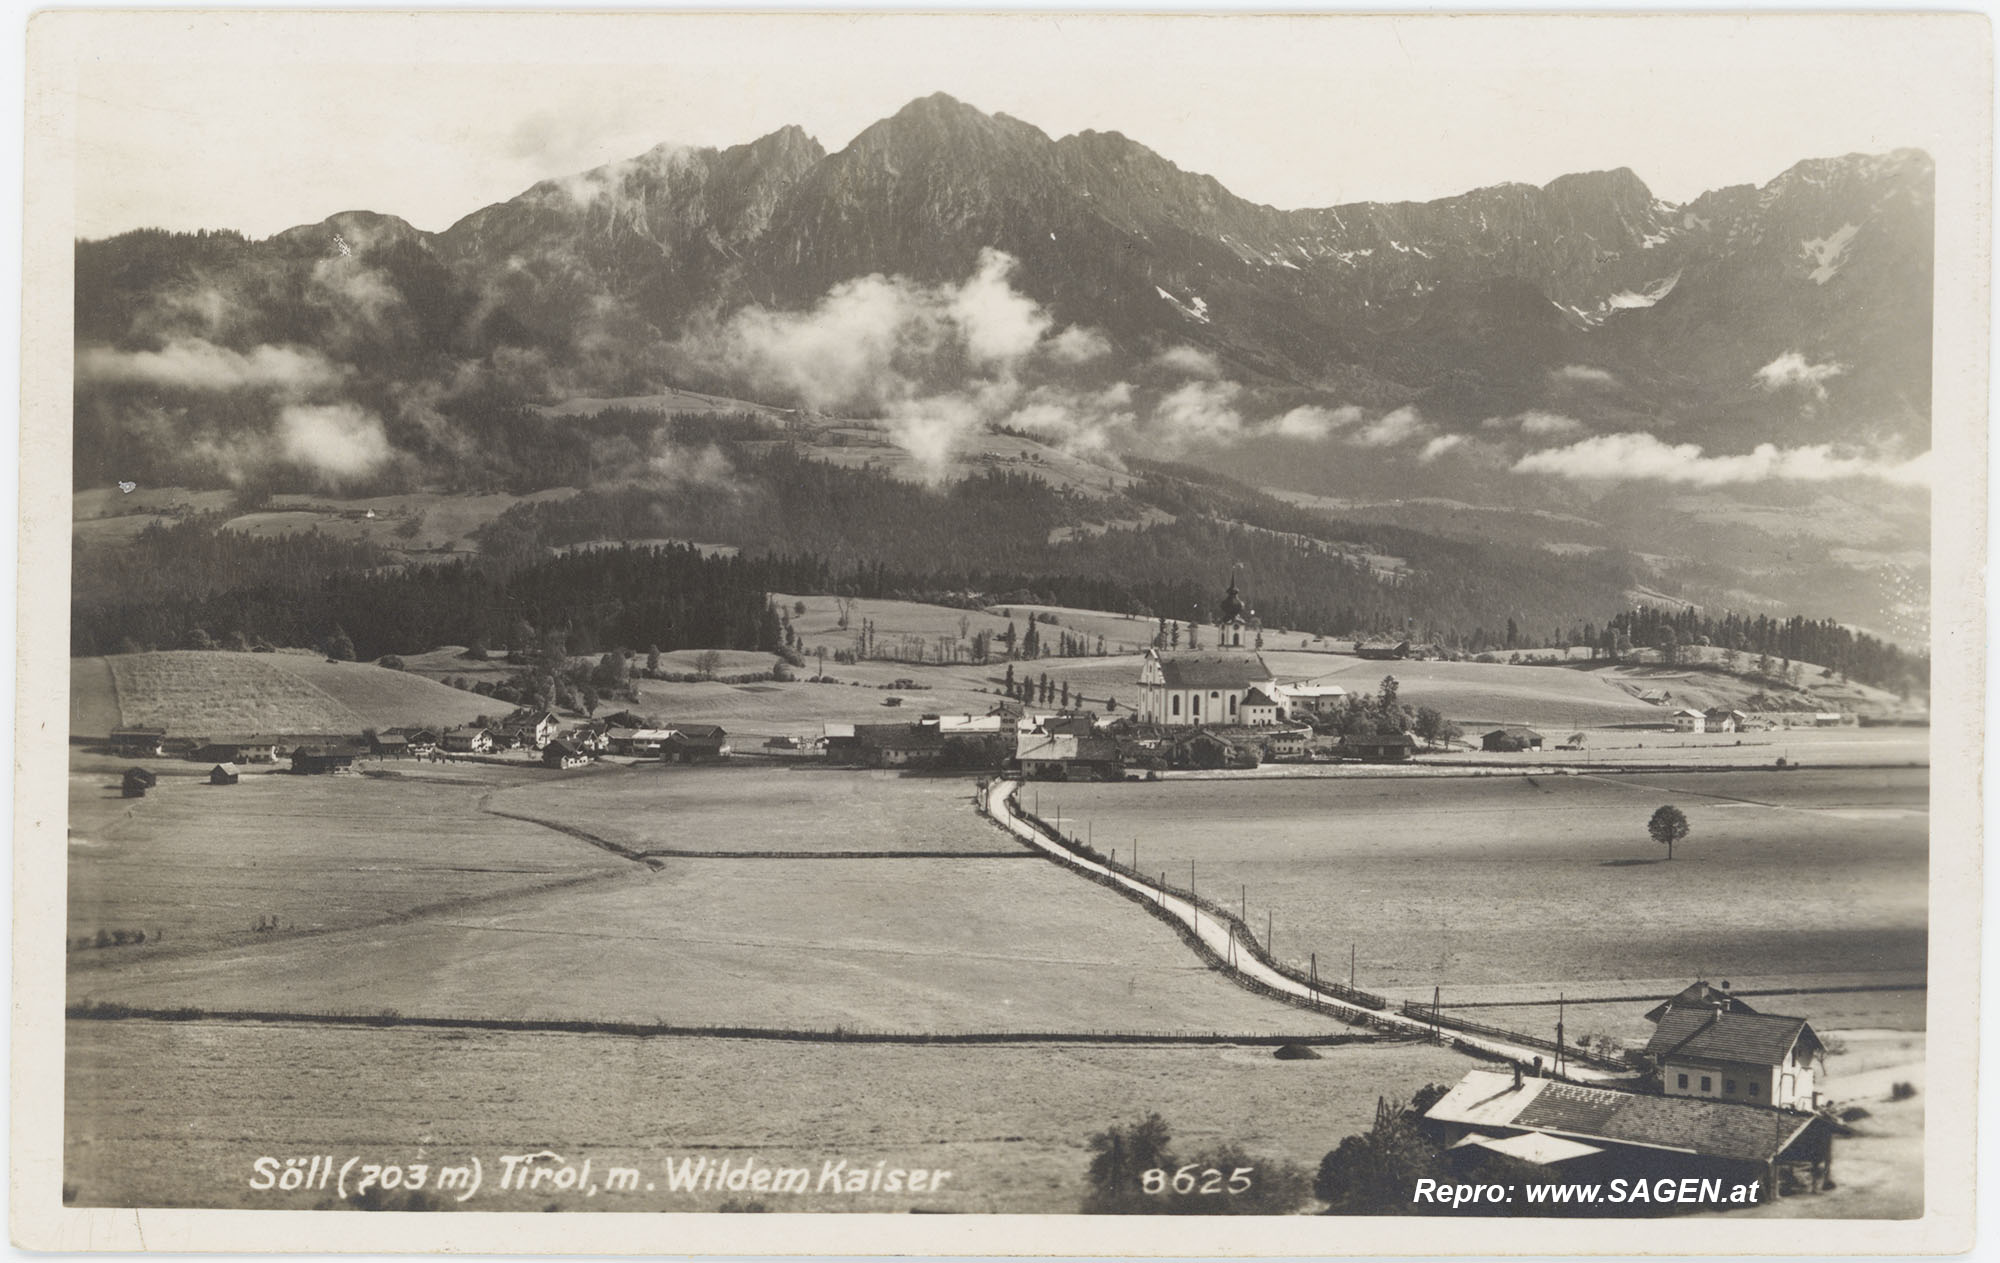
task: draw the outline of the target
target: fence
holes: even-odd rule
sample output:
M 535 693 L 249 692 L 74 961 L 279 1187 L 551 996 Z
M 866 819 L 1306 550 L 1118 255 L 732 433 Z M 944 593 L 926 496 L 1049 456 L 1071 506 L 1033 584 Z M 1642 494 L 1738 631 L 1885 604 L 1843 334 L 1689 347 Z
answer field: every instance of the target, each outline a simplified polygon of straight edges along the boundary
M 1239 915 L 1206 898 L 1119 863 L 1060 830 L 1020 803 L 1018 790 L 1009 796 L 1010 810 L 1077 857 L 1088 859 L 1155 891 L 1183 899 L 1220 923 L 1231 927 L 1241 951 L 1250 954 L 1266 966 L 1292 980 L 1315 988 L 1321 993 L 1368 1011 L 1383 1012 L 1391 1006 L 1387 998 L 1311 975 L 1271 957 Z M 1158 899 L 1089 870 L 1082 870 L 1082 875 L 1143 905 L 1174 927 L 1182 939 L 1217 968 L 1231 970 L 1231 963 L 1217 954 L 1190 926 L 1161 907 Z M 1262 984 L 1239 974 L 1234 977 L 1239 984 L 1288 1003 L 1316 1011 L 1325 1011 L 1321 1004 Z M 1369 1021 L 1370 1025 L 1405 1033 L 1392 1023 Z
M 1437 1027 L 1490 1038 L 1517 1045 L 1539 1048 L 1571 1060 L 1577 1060 L 1609 1069 L 1627 1070 L 1632 1068 L 1627 1058 L 1608 1057 L 1573 1046 L 1565 1048 L 1551 1039 L 1479 1023 L 1449 1015 L 1430 1005 L 1412 1001 L 1403 1003 L 1399 1009 L 1403 1015 Z

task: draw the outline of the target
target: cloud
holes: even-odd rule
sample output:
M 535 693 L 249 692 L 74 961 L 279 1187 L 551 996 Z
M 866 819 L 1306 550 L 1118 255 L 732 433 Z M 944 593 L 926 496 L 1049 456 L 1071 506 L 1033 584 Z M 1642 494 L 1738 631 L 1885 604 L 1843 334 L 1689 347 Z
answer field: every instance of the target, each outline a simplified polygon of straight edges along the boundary
M 1351 436 L 1348 441 L 1356 446 L 1376 448 L 1396 446 L 1429 435 L 1430 427 L 1413 408 L 1406 407 L 1395 410 L 1365 426 Z
M 1323 440 L 1337 430 L 1353 425 L 1360 420 L 1362 413 L 1358 407 L 1347 405 L 1331 409 L 1314 405 L 1299 406 L 1271 420 L 1261 427 L 1263 432 L 1283 437 L 1306 440 Z
M 1076 455 L 1102 459 L 1113 456 L 1115 442 L 1135 429 L 1136 417 L 1131 408 L 1134 391 L 1128 383 L 1119 382 L 1097 392 L 1080 392 L 1054 386 L 1037 387 L 1003 423 L 1010 428 L 1032 434 L 1039 440 Z
M 331 485 L 353 482 L 377 471 L 393 454 L 379 417 L 355 405 L 343 403 L 323 406 L 294 405 L 285 407 L 279 415 L 275 435 L 281 457 L 289 462 L 314 472 Z
M 1166 451 L 1177 452 L 1198 445 L 1223 445 L 1235 442 L 1243 436 L 1246 422 L 1235 404 L 1244 389 L 1236 382 L 1199 380 L 1187 382 L 1161 399 L 1153 410 L 1151 435 Z
M 1616 376 L 1607 370 L 1586 365 L 1572 364 L 1553 371 L 1550 376 L 1561 382 L 1565 383 L 1607 388 L 1614 387 L 1619 384 Z
M 1788 351 L 1756 371 L 1753 379 L 1760 389 L 1773 393 L 1787 389 L 1797 389 L 1810 394 L 1814 399 L 1824 400 L 1827 396 L 1826 382 L 1846 371 L 1847 365 L 1835 362 L 1812 364 L 1799 352 Z
M 1780 481 L 1821 482 L 1852 478 L 1873 478 L 1900 485 L 1928 486 L 1931 462 L 1929 453 L 1901 462 L 1837 453 L 1830 444 L 1783 449 L 1767 442 L 1744 454 L 1709 456 L 1696 444 L 1670 445 L 1647 433 L 1623 433 L 1591 437 L 1566 447 L 1546 449 L 1522 456 L 1512 467 L 1516 473 L 1544 474 L 1580 481 L 1655 481 L 1669 484 L 1711 487 Z
M 1096 329 L 1070 325 L 1048 342 L 1048 353 L 1060 362 L 1068 364 L 1080 364 L 1105 356 L 1112 348 L 1109 339 Z
M 1419 453 L 1418 460 L 1426 465 L 1466 441 L 1463 435 L 1442 435 L 1430 440 Z
M 1001 366 L 1021 360 L 1036 348 L 1054 321 L 1037 302 L 1015 291 L 1008 281 L 1017 263 L 1010 255 L 990 248 L 982 248 L 975 273 L 953 295 L 949 312 L 962 334 L 968 352 L 976 363 Z
M 263 388 L 297 396 L 338 385 L 343 371 L 314 350 L 291 346 L 261 345 L 244 354 L 197 338 L 176 338 L 159 351 L 127 352 L 100 346 L 84 348 L 77 353 L 76 374 L 81 381 L 120 384 L 135 384 L 205 392 Z
M 1219 378 L 1222 374 L 1222 367 L 1218 358 L 1212 353 L 1190 345 L 1178 345 L 1159 352 L 1151 361 L 1157 366 L 1188 376 L 1208 378 Z

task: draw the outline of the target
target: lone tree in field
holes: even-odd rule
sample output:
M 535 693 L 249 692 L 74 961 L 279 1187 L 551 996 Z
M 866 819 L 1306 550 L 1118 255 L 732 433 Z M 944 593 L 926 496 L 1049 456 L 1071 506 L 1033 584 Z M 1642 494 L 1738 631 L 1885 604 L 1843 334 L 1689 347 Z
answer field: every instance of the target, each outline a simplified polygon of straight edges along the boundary
M 1689 834 L 1689 822 L 1681 810 L 1671 805 L 1666 805 L 1659 808 L 1650 819 L 1647 829 L 1654 840 L 1668 847 L 1668 860 L 1672 860 L 1672 849 L 1675 842 L 1683 839 Z

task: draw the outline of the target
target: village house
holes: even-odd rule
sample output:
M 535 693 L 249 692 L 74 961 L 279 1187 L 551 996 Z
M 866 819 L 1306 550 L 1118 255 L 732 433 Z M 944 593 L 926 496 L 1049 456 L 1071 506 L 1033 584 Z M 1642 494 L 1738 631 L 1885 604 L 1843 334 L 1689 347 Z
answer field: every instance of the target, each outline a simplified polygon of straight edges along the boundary
M 829 764 L 844 766 L 858 766 L 866 763 L 867 753 L 858 734 L 858 726 L 852 723 L 836 722 L 825 722 L 820 742 Z
M 1328 717 L 1342 710 L 1350 691 L 1338 684 L 1287 684 L 1278 686 L 1275 696 L 1289 718 L 1296 720 L 1306 717 Z
M 145 727 L 113 728 L 108 739 L 112 752 L 122 757 L 141 757 L 158 756 L 163 753 L 167 732 L 165 728 Z
M 560 719 L 551 711 L 519 712 L 509 717 L 506 727 L 520 729 L 522 736 L 521 746 L 539 750 L 555 739 L 560 730 Z
M 543 766 L 554 769 L 567 769 L 585 766 L 590 762 L 589 756 L 576 746 L 564 740 L 557 739 L 549 742 L 541 751 L 541 761 Z
M 662 749 L 662 758 L 683 763 L 711 762 L 726 759 L 731 753 L 724 728 L 712 724 L 685 724 L 672 726 Z
M 1639 691 L 1637 695 L 1639 700 L 1656 705 L 1663 705 L 1672 700 L 1672 693 L 1668 690 L 1661 688 L 1652 688 Z
M 1266 757 L 1275 760 L 1299 760 L 1308 757 L 1313 747 L 1311 730 L 1306 728 L 1279 730 L 1264 738 L 1264 749 Z
M 1738 732 L 1743 730 L 1748 718 L 1744 712 L 1725 708 L 1712 708 L 1704 713 L 1705 731 L 1712 733 Z
M 649 728 L 612 728 L 605 733 L 605 742 L 610 753 L 623 756 L 651 758 L 661 756 L 671 735 L 670 730 Z
M 1542 750 L 1544 742 L 1543 734 L 1521 725 L 1504 725 L 1481 735 L 1482 750 L 1489 752 L 1519 752 L 1527 750 Z
M 944 739 L 935 728 L 914 724 L 884 724 L 880 725 L 857 725 L 857 732 L 866 751 L 866 761 L 871 767 L 926 767 L 934 765 L 944 753 Z
M 1388 734 L 1349 734 L 1342 737 L 1336 749 L 1339 757 L 1371 762 L 1405 762 L 1415 754 L 1415 738 L 1406 733 Z
M 328 774 L 350 771 L 357 754 L 352 747 L 321 746 L 300 746 L 292 751 L 290 758 L 292 772 L 302 774 Z
M 1833 1141 L 1839 1126 L 1824 1115 L 1682 1096 L 1661 1096 L 1579 1085 L 1506 1071 L 1481 1069 L 1471 1071 L 1424 1114 L 1424 1125 L 1447 1155 L 1455 1174 L 1472 1175 L 1494 1154 L 1552 1169 L 1566 1180 L 1677 1181 L 1688 1178 L 1722 1180 L 1724 1188 L 1759 1181 L 1766 1201 L 1793 1186 L 1817 1191 L 1830 1176 Z
M 392 728 L 385 731 L 385 735 L 399 736 L 403 738 L 409 754 L 415 757 L 422 758 L 428 757 L 438 746 L 440 738 L 436 731 L 424 728 Z
M 1073 732 L 1032 730 L 1019 733 L 1016 739 L 1015 758 L 1024 776 L 1033 779 L 1117 781 L 1123 778 L 1123 769 L 1116 741 L 1108 736 L 1080 735 Z
M 1661 1002 L 1644 1015 L 1645 1020 L 1656 1025 L 1667 1012 L 1673 1008 L 1710 1007 L 1720 1006 L 1733 1013 L 1754 1014 L 1758 1012 L 1745 1001 L 1731 993 L 1728 980 L 1724 980 L 1718 985 L 1712 985 L 1704 980 L 1698 980 L 1674 996 Z
M 494 748 L 494 736 L 488 729 L 480 728 L 451 729 L 444 733 L 439 744 L 446 753 L 491 753 Z
M 226 737 L 210 739 L 195 749 L 190 756 L 192 761 L 208 763 L 275 763 L 277 756 L 277 743 L 270 738 Z
M 372 751 L 377 757 L 400 758 L 407 757 L 410 753 L 408 738 L 395 734 L 381 733 L 376 736 L 371 744 Z
M 1824 1053 L 1823 1045 L 1806 1019 L 1736 1011 L 1726 1005 L 1672 1004 L 1662 1015 L 1644 1051 L 1660 1069 L 1663 1092 L 1670 1096 L 1691 1096 L 1792 1109 L 1816 1109 L 1815 1065 Z
M 1705 728 L 1705 716 L 1703 712 L 1689 708 L 1679 708 L 1670 717 L 1674 731 L 1685 733 L 1702 733 Z

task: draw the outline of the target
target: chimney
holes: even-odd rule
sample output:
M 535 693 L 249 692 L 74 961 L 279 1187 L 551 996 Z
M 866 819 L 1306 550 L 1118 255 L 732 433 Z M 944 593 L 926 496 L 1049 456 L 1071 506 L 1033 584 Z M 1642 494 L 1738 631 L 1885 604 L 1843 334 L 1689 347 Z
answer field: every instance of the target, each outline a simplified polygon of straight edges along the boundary
M 1519 1091 L 1523 1086 L 1523 1078 L 1521 1068 L 1518 1062 L 1512 1065 L 1513 1073 L 1513 1086 L 1514 1090 Z

